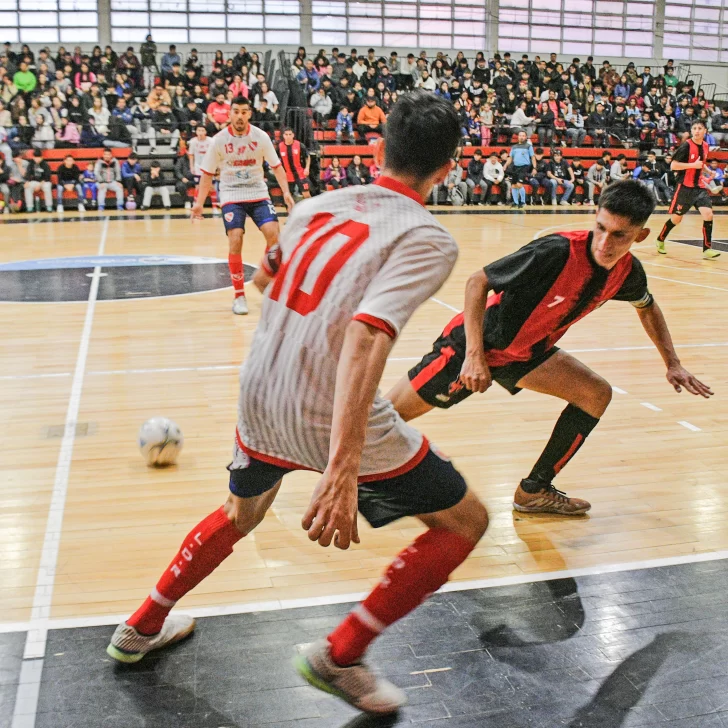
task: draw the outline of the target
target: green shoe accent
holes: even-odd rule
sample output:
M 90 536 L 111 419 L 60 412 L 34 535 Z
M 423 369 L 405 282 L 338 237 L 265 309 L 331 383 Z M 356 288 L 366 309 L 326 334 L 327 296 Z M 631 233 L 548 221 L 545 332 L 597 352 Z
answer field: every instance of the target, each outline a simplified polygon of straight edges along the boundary
M 106 651 L 109 656 L 122 663 L 131 664 L 138 662 L 144 657 L 145 653 L 129 653 L 121 651 L 113 645 L 109 644 Z
M 663 241 L 657 240 L 656 243 L 656 248 L 658 253 L 662 254 L 666 254 L 665 242 Z
M 302 656 L 298 656 L 293 658 L 292 662 L 294 667 L 301 676 L 312 686 L 322 691 L 340 698 L 346 702 L 352 704 L 349 696 L 333 687 L 328 683 L 312 669 L 310 664 L 306 658 Z
M 712 249 L 707 249 L 703 251 L 703 259 L 708 260 L 712 260 L 720 256 L 720 252 L 716 251 Z

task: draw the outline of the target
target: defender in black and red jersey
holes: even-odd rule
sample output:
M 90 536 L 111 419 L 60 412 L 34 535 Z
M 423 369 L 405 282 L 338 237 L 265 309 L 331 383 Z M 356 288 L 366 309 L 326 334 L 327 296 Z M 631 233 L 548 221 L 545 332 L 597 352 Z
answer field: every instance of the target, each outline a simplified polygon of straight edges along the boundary
M 671 230 L 681 223 L 684 215 L 693 207 L 698 210 L 703 220 L 703 259 L 712 260 L 718 257 L 720 253 L 712 249 L 712 234 L 713 220 L 712 201 L 707 188 L 707 181 L 701 171 L 707 163 L 709 145 L 704 140 L 707 129 L 703 121 L 697 120 L 691 125 L 691 137 L 678 147 L 671 163 L 671 170 L 676 172 L 677 184 L 669 210 L 671 217 L 665 224 L 658 237 L 656 243 L 658 253 L 666 254 L 665 241 Z
M 573 324 L 611 299 L 628 301 L 636 308 L 641 323 L 667 365 L 667 379 L 678 393 L 684 388 L 691 393 L 708 398 L 713 392 L 682 366 L 674 348 L 663 314 L 649 291 L 643 266 L 629 251 L 632 244 L 646 239 L 650 231 L 644 225 L 655 208 L 650 190 L 633 179 L 607 186 L 601 196 L 594 230 L 558 233 L 541 238 L 474 273 L 467 282 L 464 311 L 451 321 L 425 357 L 387 395 L 405 421 L 413 419 L 436 407 L 449 408 L 476 392 L 485 392 L 494 380 L 514 395 L 524 388 L 568 401 L 544 450 L 527 478 L 523 479 L 515 493 L 514 508 L 519 511 L 581 515 L 592 507 L 586 500 L 570 498 L 553 487 L 552 480 L 576 453 L 606 410 L 613 393 L 608 382 L 555 344 Z

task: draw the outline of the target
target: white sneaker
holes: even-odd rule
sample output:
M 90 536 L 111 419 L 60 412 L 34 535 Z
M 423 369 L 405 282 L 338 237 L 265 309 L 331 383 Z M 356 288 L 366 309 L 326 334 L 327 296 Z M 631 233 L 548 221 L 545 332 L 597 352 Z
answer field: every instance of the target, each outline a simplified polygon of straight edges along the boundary
M 64 212 L 64 209 L 62 204 L 58 204 L 56 210 L 56 212 L 60 214 Z
M 192 204 L 189 200 L 185 202 L 184 209 L 188 210 L 191 209 L 192 205 Z
M 569 202 L 566 200 L 562 200 L 559 204 L 563 206 L 570 206 L 570 202 Z
M 584 203 L 584 204 L 588 206 L 594 206 L 595 204 L 593 200 L 589 200 Z
M 79 203 L 78 206 L 78 212 L 85 212 L 85 206 L 83 203 Z
M 194 619 L 186 615 L 168 615 L 161 630 L 157 635 L 149 636 L 142 635 L 133 627 L 128 625 L 124 622 L 117 627 L 107 648 L 107 654 L 115 660 L 125 663 L 135 663 L 139 661 L 148 653 L 154 650 L 160 649 L 183 639 L 193 632 L 196 624 Z
M 221 209 L 217 206 L 213 206 L 213 215 L 215 216 L 219 216 L 222 214 Z
M 247 315 L 249 311 L 245 295 L 242 295 L 235 298 L 233 303 L 232 310 L 234 314 L 243 315 Z
M 304 653 L 294 659 L 294 665 L 297 670 L 313 687 L 336 696 L 362 711 L 377 714 L 386 714 L 393 713 L 406 704 L 407 700 L 405 693 L 391 683 L 372 672 L 370 668 L 361 663 L 345 667 L 337 666 L 330 657 L 330 643 L 324 639 L 309 646 Z

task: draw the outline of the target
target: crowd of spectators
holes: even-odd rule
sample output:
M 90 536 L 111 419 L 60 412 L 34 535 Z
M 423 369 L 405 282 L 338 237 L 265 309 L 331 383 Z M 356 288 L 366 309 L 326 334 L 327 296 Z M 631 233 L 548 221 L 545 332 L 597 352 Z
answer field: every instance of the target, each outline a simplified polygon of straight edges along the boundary
M 728 143 L 728 107 L 718 110 L 692 82 L 680 83 L 672 60 L 659 68 L 629 63 L 620 74 L 607 60 L 596 66 L 592 57 L 563 64 L 556 56 L 513 59 L 508 52 L 489 59 L 481 52 L 470 60 L 460 51 L 453 59 L 444 53 L 378 56 L 372 47 L 365 53 L 321 50 L 313 57 L 300 47 L 291 64 L 291 81 L 302 90 L 317 126 L 334 131 L 337 141 L 369 140 L 383 132 L 388 114 L 399 95 L 420 87 L 450 100 L 459 115 L 464 146 L 510 146 L 513 135 L 523 131 L 534 164 L 517 165 L 508 153 L 482 161 L 483 175 L 464 170 L 460 180 L 458 164 L 437 194 L 457 203 L 506 202 L 515 190 L 514 205 L 524 204 L 522 188 L 533 180 L 545 182 L 549 199 L 555 198 L 554 180 L 568 203 L 580 169 L 576 159 L 570 164 L 550 153 L 547 163 L 564 165 L 555 170 L 539 169 L 537 148 L 585 145 L 639 147 L 644 153 L 659 146 L 668 154 L 688 135 L 692 120 L 699 117 L 707 124 L 709 145 L 716 148 Z M 30 209 L 44 203 L 47 209 L 63 204 L 64 191 L 74 190 L 92 205 L 108 191 L 120 206 L 131 197 L 145 208 L 157 194 L 168 208 L 170 191 L 160 182 L 161 168 L 143 170 L 133 157 L 121 163 L 111 155 L 90 165 L 64 161 L 54 191 L 50 168 L 39 152 L 55 148 L 149 148 L 149 153 L 177 150 L 180 140 L 191 140 L 201 127 L 211 136 L 228 124 L 231 99 L 239 95 L 252 99 L 254 123 L 273 136 L 280 127 L 279 101 L 264 74 L 260 56 L 242 47 L 229 58 L 219 50 L 205 68 L 195 48 L 183 58 L 173 44 L 162 54 L 150 35 L 138 49 L 131 46 L 122 51 L 95 46 L 89 54 L 80 48 L 32 51 L 27 44 L 18 49 L 6 42 L 0 62 L 0 192 Z M 378 170 L 357 159 L 345 168 L 335 159 L 311 185 L 314 195 L 319 180 L 329 187 L 365 184 L 376 178 Z M 187 155 L 181 152 L 175 165 L 173 187 L 185 198 L 196 182 Z M 644 179 L 660 198 L 670 186 L 664 169 L 658 176 L 648 159 Z M 587 204 L 598 184 L 596 164 L 584 177 Z M 723 191 L 720 167 L 712 171 L 710 189 Z M 611 165 L 601 169 L 608 180 L 615 172 Z
M 327 127 L 331 121 L 338 141 L 362 139 L 381 130 L 389 110 L 400 94 L 415 88 L 426 89 L 451 101 L 459 114 L 464 144 L 488 146 L 493 143 L 508 143 L 512 134 L 524 130 L 528 137 L 537 136 L 539 145 L 583 146 L 588 136 L 593 146 L 613 145 L 646 150 L 660 144 L 670 147 L 688 136 L 692 120 L 699 117 L 707 124 L 709 144 L 717 147 L 728 140 L 728 109 L 717 109 L 692 82 L 680 83 L 672 59 L 659 69 L 646 65 L 640 70 L 630 62 L 621 74 L 606 60 L 598 67 L 591 56 L 584 63 L 578 58 L 567 64 L 558 61 L 555 53 L 548 60 L 524 55 L 516 62 L 509 52 L 489 59 L 480 51 L 472 62 L 460 51 L 453 60 L 441 51 L 432 59 L 423 50 L 418 57 L 411 53 L 401 58 L 393 51 L 388 58 L 378 57 L 371 47 L 365 56 L 353 48 L 348 55 L 335 47 L 329 55 L 322 49 L 311 59 L 301 47 L 294 62 L 293 75 L 307 94 L 315 119 Z

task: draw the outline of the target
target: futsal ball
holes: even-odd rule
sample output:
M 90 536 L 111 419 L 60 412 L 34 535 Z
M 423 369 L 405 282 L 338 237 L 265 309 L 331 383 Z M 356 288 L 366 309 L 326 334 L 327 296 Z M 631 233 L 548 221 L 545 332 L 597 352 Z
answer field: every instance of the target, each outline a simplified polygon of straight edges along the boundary
M 136 210 L 137 206 L 136 201 L 133 196 L 129 196 L 126 201 L 125 208 L 126 206 L 126 210 L 131 211 Z
M 148 420 L 141 426 L 138 437 L 140 452 L 149 466 L 164 466 L 174 464 L 182 448 L 184 439 L 181 430 L 177 424 L 165 417 L 156 417 Z

